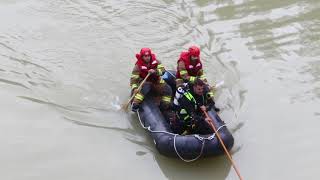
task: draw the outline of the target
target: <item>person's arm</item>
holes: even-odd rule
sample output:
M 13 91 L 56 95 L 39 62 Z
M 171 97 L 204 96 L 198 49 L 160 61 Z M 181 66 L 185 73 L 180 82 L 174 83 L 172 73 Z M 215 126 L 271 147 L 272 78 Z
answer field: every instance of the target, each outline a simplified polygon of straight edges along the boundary
M 199 79 L 200 79 L 206 83 L 207 85 L 208 83 L 206 77 L 204 73 L 204 70 L 202 69 L 200 69 L 198 73 L 198 75 Z
M 196 77 L 194 76 L 189 76 L 189 75 L 185 67 L 185 63 L 181 60 L 178 62 L 178 67 L 177 69 L 179 72 L 183 80 L 186 80 L 192 83 L 195 81 Z
M 208 84 L 208 92 L 206 94 L 208 98 L 214 100 L 214 97 L 216 90 L 215 86 L 211 86 L 211 88 Z
M 157 74 L 158 76 L 162 76 L 165 72 L 166 71 L 163 64 L 159 61 L 158 60 L 157 70 Z
M 132 90 L 133 90 L 137 89 L 139 85 L 141 80 L 140 77 L 139 69 L 137 65 L 135 65 L 132 71 L 130 81 L 130 85 Z
M 207 86 L 209 91 L 207 92 L 206 92 L 208 97 L 211 98 L 213 98 L 215 94 L 216 90 L 215 86 L 215 82 L 214 84 L 210 84 L 213 86 L 209 86 L 208 82 L 204 73 L 203 69 L 200 69 L 198 73 L 198 77 L 203 81 L 205 82 Z
M 208 111 L 215 106 L 215 102 L 214 102 L 213 98 L 211 98 L 207 96 L 207 98 L 205 106 L 207 111 Z

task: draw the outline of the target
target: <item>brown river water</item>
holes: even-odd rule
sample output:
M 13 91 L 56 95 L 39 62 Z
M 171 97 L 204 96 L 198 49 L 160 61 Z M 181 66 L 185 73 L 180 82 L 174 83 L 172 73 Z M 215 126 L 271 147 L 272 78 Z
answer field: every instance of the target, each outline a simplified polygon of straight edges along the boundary
M 52 180 L 159 179 L 182 180 L 204 179 L 227 180 L 239 179 L 225 156 L 202 159 L 192 163 L 186 163 L 178 159 L 167 158 L 158 153 L 148 133 L 141 128 L 136 115 L 118 110 L 121 104 L 129 98 L 129 81 L 131 70 L 135 61 L 135 54 L 143 47 L 151 47 L 167 69 L 174 69 L 180 52 L 193 44 L 200 46 L 205 71 L 210 82 L 225 82 L 218 90 L 216 99 L 218 107 L 222 108 L 221 117 L 227 124 L 235 139 L 235 144 L 231 153 L 244 179 L 253 180 L 298 180 L 302 179 L 319 180 L 320 145 L 319 140 L 320 130 L 320 0 L 314 0 L 168 0 L 91 0 L 1 0 L 0 8 L 0 180 Z

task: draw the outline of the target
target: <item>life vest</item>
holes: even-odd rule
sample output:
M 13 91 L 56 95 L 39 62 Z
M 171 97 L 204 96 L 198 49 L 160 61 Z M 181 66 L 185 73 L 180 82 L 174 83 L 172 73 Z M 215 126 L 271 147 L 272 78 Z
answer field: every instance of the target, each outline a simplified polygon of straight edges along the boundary
M 201 104 L 206 104 L 207 102 L 207 98 L 206 100 L 205 94 L 196 98 L 193 94 L 191 88 L 192 90 L 192 85 L 190 88 L 189 86 L 186 82 L 183 87 L 179 87 L 176 92 L 173 103 L 173 107 L 176 112 L 176 114 L 180 120 L 184 121 L 184 122 L 188 121 L 192 118 L 190 113 L 189 115 L 185 108 L 183 108 L 184 106 L 184 104 L 180 104 L 179 101 L 181 98 L 185 98 L 189 101 L 188 102 L 192 104 L 195 111 L 195 112 L 198 111 Z
M 153 70 L 157 71 L 158 61 L 157 62 L 155 54 L 151 54 L 151 57 L 150 64 L 146 64 L 143 60 L 140 54 L 136 54 L 137 61 L 136 64 L 138 66 L 139 70 L 139 74 L 140 78 L 144 79 L 147 75 L 149 70 L 151 69 L 155 69 Z M 156 82 L 158 81 L 160 77 L 155 73 L 153 74 L 151 74 L 147 80 L 147 81 Z
M 189 76 L 198 76 L 198 71 L 202 69 L 202 64 L 200 60 L 200 58 L 197 60 L 195 64 L 191 64 L 190 59 L 190 54 L 187 52 L 182 52 L 180 55 L 180 57 L 178 61 L 178 63 L 181 61 L 183 61 L 185 65 L 185 67 L 187 71 Z M 176 78 L 181 78 L 180 72 L 178 70 L 177 68 Z
M 176 109 L 176 113 L 178 118 L 179 118 L 179 120 L 184 122 L 190 125 L 189 123 L 191 123 L 192 119 L 192 118 L 191 114 L 188 114 L 187 110 L 182 107 L 181 108 L 181 104 L 179 104 Z M 191 95 L 190 91 L 185 91 L 181 97 L 180 98 L 186 97 L 185 98 L 190 102 L 194 107 L 194 109 L 197 109 L 198 108 L 196 100 L 192 94 Z
M 175 94 L 173 102 L 174 109 L 178 108 L 179 106 L 179 99 L 183 97 L 184 93 L 189 90 L 189 87 L 187 83 L 184 83 L 182 87 L 178 87 Z
M 196 100 L 190 92 L 190 89 L 187 83 L 186 84 L 185 82 L 183 87 L 179 87 L 176 92 L 175 95 L 173 103 L 173 108 L 176 112 L 177 117 L 178 115 L 179 120 L 181 120 L 185 122 L 190 120 L 191 116 L 186 110 L 186 109 L 183 108 L 179 102 L 180 99 L 185 97 L 186 98 L 187 98 L 189 102 L 193 104 L 194 108 L 197 109 L 197 104 Z

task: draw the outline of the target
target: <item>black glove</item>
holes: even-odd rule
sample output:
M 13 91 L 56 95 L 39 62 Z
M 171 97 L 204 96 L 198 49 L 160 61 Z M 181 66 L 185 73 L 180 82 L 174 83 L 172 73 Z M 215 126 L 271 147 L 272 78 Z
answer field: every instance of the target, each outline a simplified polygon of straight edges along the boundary
M 213 98 L 209 98 L 207 101 L 207 107 L 206 105 L 207 111 L 208 111 L 213 108 L 216 112 L 219 112 L 221 110 L 215 106 L 215 103 Z
M 193 123 L 199 122 L 203 120 L 202 116 L 201 116 L 194 114 L 193 113 L 192 118 Z
M 208 99 L 206 108 L 208 112 L 211 108 L 215 107 L 215 103 L 213 99 L 211 98 L 209 99 Z

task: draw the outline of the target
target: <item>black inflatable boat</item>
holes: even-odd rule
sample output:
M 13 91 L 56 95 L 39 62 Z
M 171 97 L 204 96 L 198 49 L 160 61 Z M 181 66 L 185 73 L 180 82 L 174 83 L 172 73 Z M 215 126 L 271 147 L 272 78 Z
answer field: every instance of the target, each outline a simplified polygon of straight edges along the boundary
M 178 157 L 183 160 L 187 162 L 194 161 L 201 157 L 216 156 L 224 153 L 223 149 L 218 139 L 214 133 L 205 135 L 200 135 L 196 134 L 188 135 L 183 136 L 178 134 L 173 133 L 168 122 L 164 117 L 160 110 L 156 104 L 152 99 L 147 96 L 142 105 L 142 110 L 138 111 L 137 114 L 142 127 L 148 130 L 154 140 L 157 150 L 162 154 L 169 157 Z M 227 149 L 230 150 L 234 143 L 233 137 L 227 128 L 225 124 L 214 110 L 211 110 L 207 112 L 212 119 L 214 124 L 220 135 Z M 163 75 L 163 79 L 175 90 L 175 76 L 173 71 L 168 71 Z

